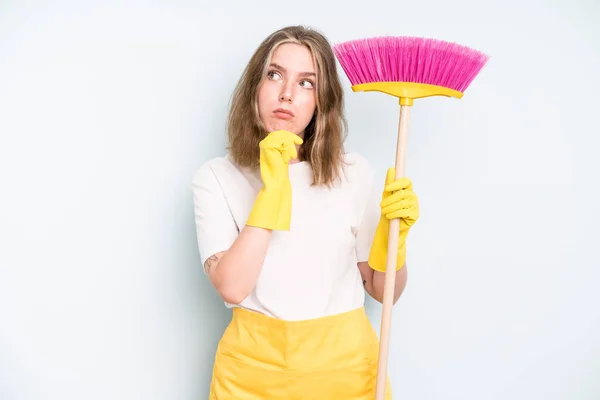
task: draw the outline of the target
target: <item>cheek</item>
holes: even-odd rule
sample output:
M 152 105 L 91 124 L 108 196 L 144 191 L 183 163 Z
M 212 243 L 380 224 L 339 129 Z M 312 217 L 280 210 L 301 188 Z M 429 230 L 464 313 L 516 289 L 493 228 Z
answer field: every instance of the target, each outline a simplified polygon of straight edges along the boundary
M 303 96 L 301 100 L 301 106 L 303 118 L 306 120 L 306 123 L 310 122 L 314 113 L 316 109 L 316 100 L 315 95 L 311 93 L 307 93 L 307 96 Z
M 264 87 L 261 87 L 258 92 L 258 94 L 257 98 L 259 110 L 261 110 L 263 106 L 264 108 L 265 97 L 266 97 L 264 93 L 265 92 Z
M 270 88 L 268 84 L 265 84 L 259 89 L 258 94 L 258 103 L 259 111 L 262 115 L 264 109 L 265 110 L 269 109 L 270 105 L 269 104 L 272 100 L 272 88 Z

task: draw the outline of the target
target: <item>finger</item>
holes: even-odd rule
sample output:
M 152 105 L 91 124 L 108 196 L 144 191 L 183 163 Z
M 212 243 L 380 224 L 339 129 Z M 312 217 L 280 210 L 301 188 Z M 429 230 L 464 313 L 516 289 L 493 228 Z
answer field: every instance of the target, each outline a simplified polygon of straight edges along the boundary
M 404 189 L 411 189 L 412 187 L 412 182 L 409 178 L 405 177 L 402 177 L 386 185 L 385 190 L 389 192 L 396 191 Z
M 268 142 L 274 142 L 279 143 L 283 146 L 286 142 L 290 142 L 290 144 L 295 144 L 299 145 L 303 143 L 303 139 L 299 136 L 292 132 L 285 130 L 278 130 L 272 132 L 268 134 L 267 138 L 265 140 Z
M 284 152 L 286 153 L 286 157 L 289 157 L 290 159 L 297 158 L 297 149 L 295 143 L 288 138 L 283 140 L 282 140 L 278 147 L 279 151 L 283 153 Z
M 384 187 L 388 187 L 386 186 L 390 184 L 395 180 L 395 168 L 388 168 L 386 175 L 385 183 Z
M 413 210 L 418 208 L 418 204 L 414 201 L 408 200 L 404 200 L 406 201 L 397 202 L 381 208 L 382 214 L 386 215 L 397 212 L 409 210 Z
M 290 158 L 293 159 L 297 158 L 298 155 L 296 146 L 302 144 L 302 139 L 298 136 L 285 130 L 282 139 L 281 148 L 286 150 L 288 153 Z
M 278 150 L 282 155 L 285 161 L 285 162 L 289 162 L 290 159 L 294 159 L 297 158 L 297 151 L 296 147 L 297 146 L 292 143 L 288 142 L 284 142 L 279 146 Z
M 266 136 L 262 141 L 266 147 L 272 147 L 280 149 L 284 147 L 286 143 L 290 141 L 289 137 L 287 137 L 286 131 L 273 131 Z
M 417 202 L 417 196 L 412 190 L 408 189 L 402 189 L 404 190 L 397 191 L 391 194 L 382 200 L 380 204 L 382 208 L 398 202 L 407 201 L 413 202 Z
M 269 133 L 267 135 L 263 140 L 265 142 L 270 144 L 274 143 L 281 142 L 282 138 L 281 137 L 281 131 L 277 130 L 273 131 L 272 131 Z
M 289 148 L 284 148 L 281 150 L 281 154 L 283 159 L 285 163 L 289 163 L 290 159 L 294 158 L 296 157 L 293 157 Z
M 294 133 L 290 131 L 286 130 L 281 130 L 277 131 L 276 135 L 286 141 L 290 141 L 294 144 L 298 144 L 299 145 L 303 143 L 303 141 L 301 137 Z
M 293 134 L 292 139 L 293 143 L 299 145 L 303 144 L 303 139 L 299 136 L 295 134 Z
M 401 209 L 396 211 L 385 214 L 384 214 L 386 218 L 391 220 L 392 219 L 400 218 L 405 220 L 409 222 L 415 222 L 418 217 L 419 212 L 418 207 L 414 207 L 406 209 Z
M 274 143 L 278 143 L 282 141 L 284 137 L 283 132 L 285 131 L 279 130 L 273 130 L 275 131 L 270 131 L 267 135 L 263 140 L 263 142 L 271 144 Z
M 295 145 L 293 144 L 286 146 L 286 150 L 288 153 L 290 157 L 290 159 L 293 159 L 297 158 L 297 150 Z

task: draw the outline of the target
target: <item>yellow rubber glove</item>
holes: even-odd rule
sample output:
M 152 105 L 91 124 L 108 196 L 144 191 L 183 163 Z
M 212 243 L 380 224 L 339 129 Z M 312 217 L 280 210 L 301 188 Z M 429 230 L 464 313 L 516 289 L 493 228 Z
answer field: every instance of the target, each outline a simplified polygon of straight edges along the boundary
M 264 186 L 258 194 L 246 224 L 252 226 L 275 230 L 290 230 L 292 198 L 292 190 L 289 178 L 289 160 L 297 157 L 296 144 L 303 144 L 302 138 L 291 132 L 284 130 L 278 130 L 270 133 L 260 143 L 260 171 Z
M 390 220 L 396 218 L 400 218 L 400 233 L 399 237 L 396 270 L 401 269 L 404 265 L 406 258 L 406 239 L 409 229 L 417 221 L 419 214 L 419 208 L 418 199 L 412 188 L 412 183 L 410 179 L 405 177 L 395 180 L 395 168 L 390 168 L 387 172 L 385 185 L 380 205 L 381 209 L 381 216 L 376 231 L 372 245 L 368 262 L 370 267 L 376 271 L 385 272 L 386 268 L 388 249 L 389 227 Z

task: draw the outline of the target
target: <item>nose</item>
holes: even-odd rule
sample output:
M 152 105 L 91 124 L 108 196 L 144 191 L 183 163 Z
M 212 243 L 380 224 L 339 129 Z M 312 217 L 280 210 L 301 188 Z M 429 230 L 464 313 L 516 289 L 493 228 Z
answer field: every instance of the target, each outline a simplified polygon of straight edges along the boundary
M 290 83 L 288 83 L 281 88 L 282 92 L 280 93 L 279 100 L 283 102 L 286 102 L 291 103 L 292 101 L 292 89 Z

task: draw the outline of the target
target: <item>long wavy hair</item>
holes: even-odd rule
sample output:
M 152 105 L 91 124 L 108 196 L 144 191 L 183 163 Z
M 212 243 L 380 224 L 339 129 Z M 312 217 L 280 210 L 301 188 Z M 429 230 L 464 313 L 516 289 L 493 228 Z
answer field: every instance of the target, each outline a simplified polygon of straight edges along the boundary
M 347 124 L 343 109 L 343 89 L 340 82 L 331 45 L 323 35 L 314 29 L 298 26 L 289 26 L 273 32 L 259 45 L 242 74 L 232 96 L 227 124 L 228 136 L 227 150 L 235 163 L 243 167 L 253 168 L 259 166 L 260 155 L 259 142 L 268 134 L 259 117 L 258 104 L 258 90 L 266 77 L 273 53 L 278 46 L 285 43 L 293 43 L 306 46 L 312 54 L 316 70 L 316 113 L 306 128 L 303 141 L 299 153 L 300 160 L 306 161 L 311 165 L 313 173 L 313 185 L 331 186 L 340 176 L 344 152 L 343 143 L 347 134 Z

